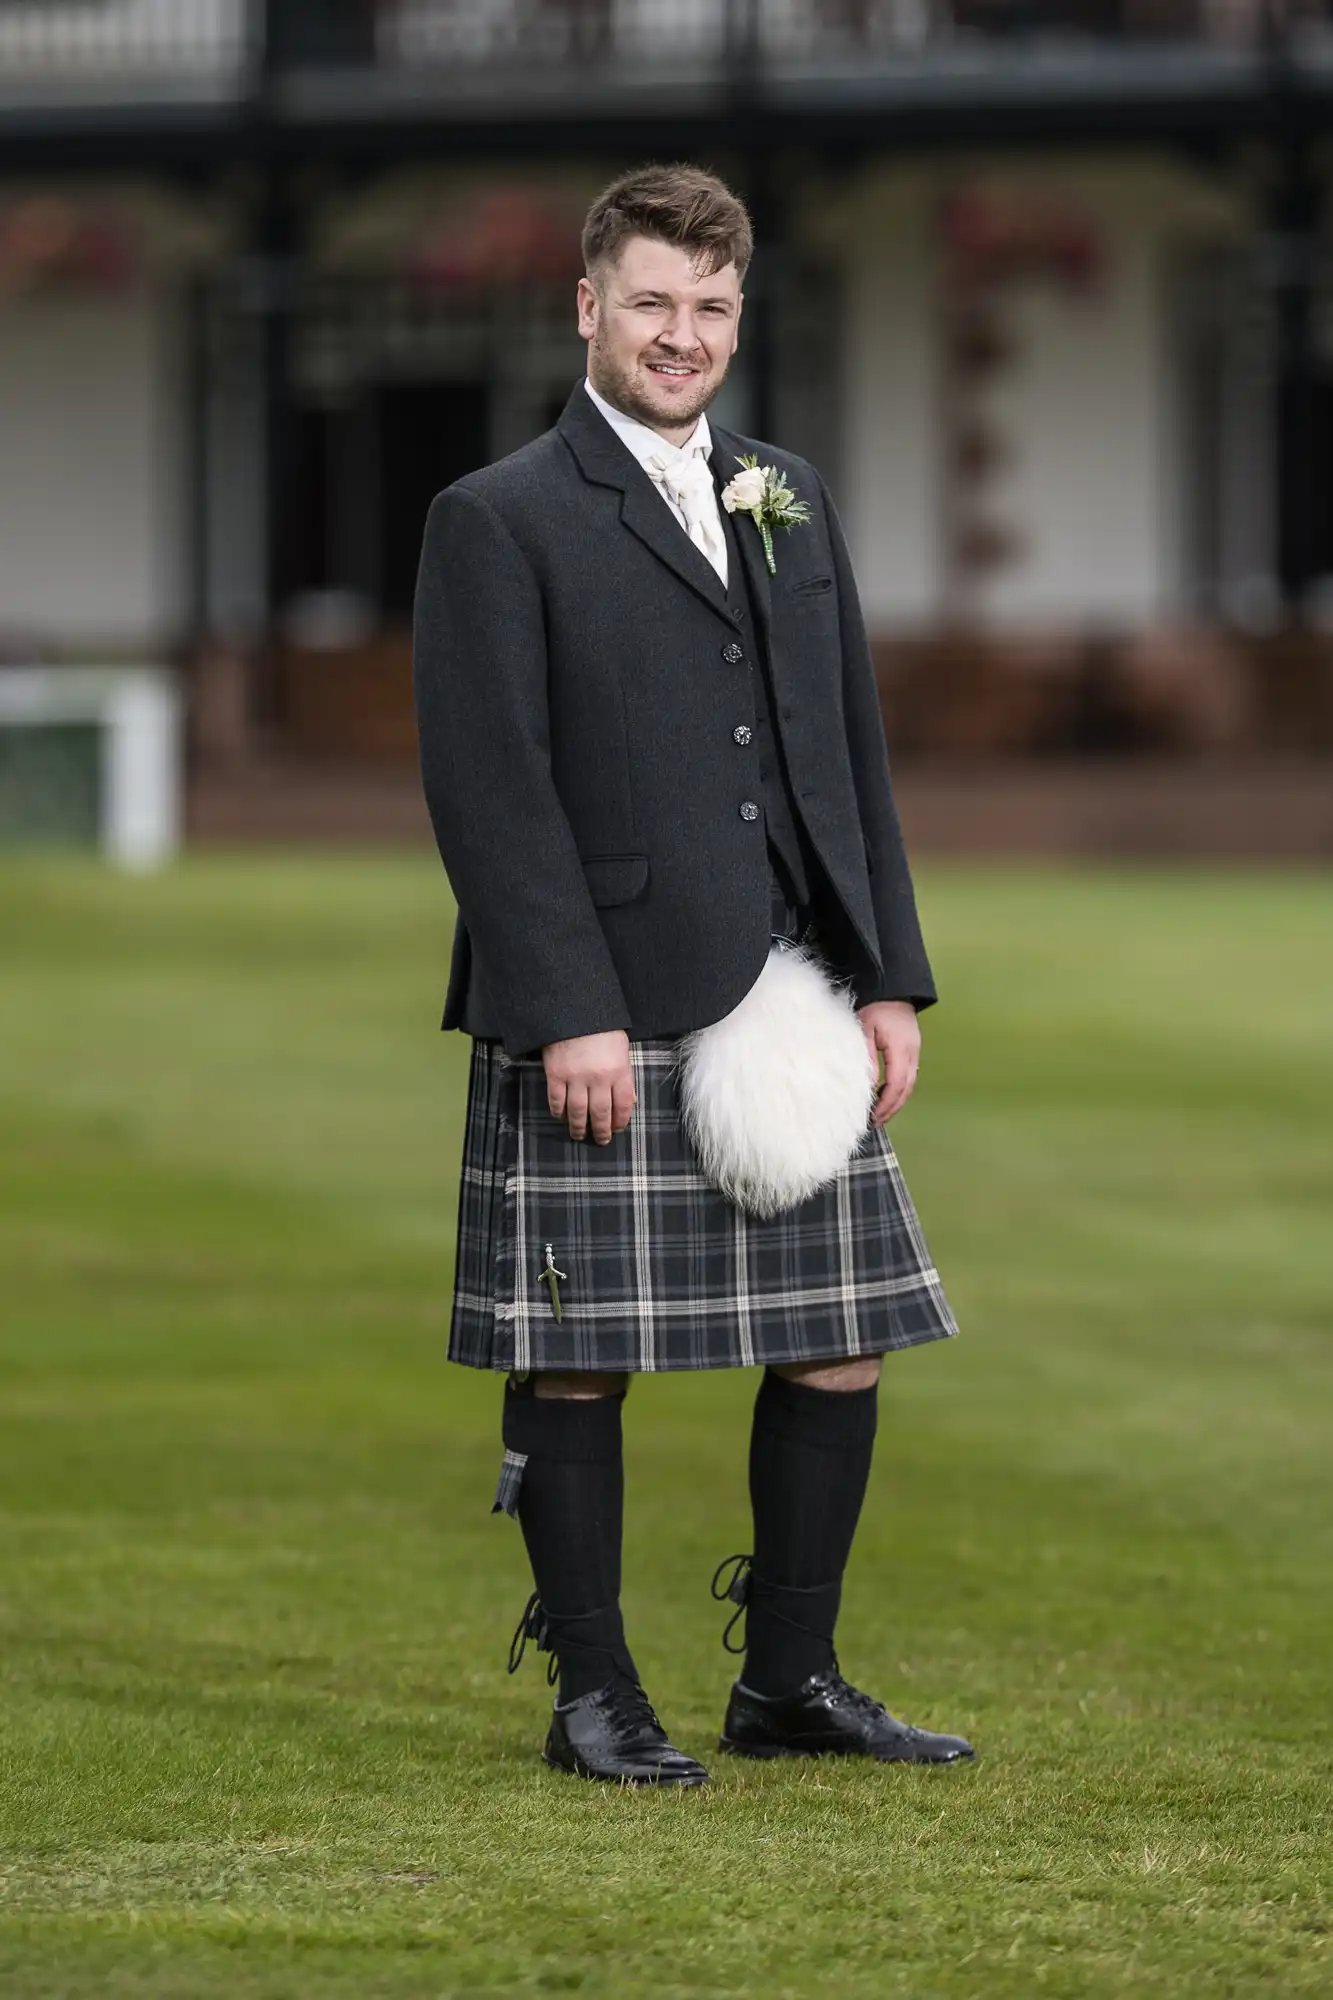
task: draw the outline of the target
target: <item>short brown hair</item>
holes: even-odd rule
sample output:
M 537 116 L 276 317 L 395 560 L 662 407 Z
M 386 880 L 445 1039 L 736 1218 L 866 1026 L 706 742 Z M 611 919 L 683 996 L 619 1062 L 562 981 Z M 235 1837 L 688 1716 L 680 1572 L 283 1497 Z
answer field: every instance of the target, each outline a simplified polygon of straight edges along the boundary
M 715 174 L 689 163 L 644 166 L 621 175 L 600 193 L 589 208 L 582 235 L 582 249 L 588 276 L 617 259 L 627 239 L 641 234 L 692 253 L 701 275 L 710 275 L 733 262 L 743 278 L 753 252 L 753 228 L 745 205 Z

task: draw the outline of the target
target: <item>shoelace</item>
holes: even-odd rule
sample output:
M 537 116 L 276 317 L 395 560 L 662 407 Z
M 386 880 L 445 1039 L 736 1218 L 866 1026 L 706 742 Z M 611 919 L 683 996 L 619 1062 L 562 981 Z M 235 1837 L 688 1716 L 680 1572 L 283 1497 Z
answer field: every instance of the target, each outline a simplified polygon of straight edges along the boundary
M 617 1682 L 617 1708 L 614 1718 L 619 1736 L 624 1737 L 645 1723 L 664 1734 L 663 1727 L 641 1684 L 623 1679 Z
M 539 1653 L 545 1651 L 551 1654 L 547 1669 L 547 1685 L 554 1686 L 559 1674 L 558 1656 L 551 1650 L 549 1643 L 549 1629 L 546 1614 L 538 1593 L 534 1592 L 526 1603 L 510 1644 L 507 1671 L 511 1676 L 517 1672 L 523 1660 L 529 1638 L 533 1641 Z
M 734 1655 L 745 1652 L 745 1641 L 732 1645 L 731 1635 L 748 1608 L 753 1567 L 752 1555 L 741 1553 L 725 1558 L 714 1573 L 711 1589 L 715 1601 L 733 1601 L 738 1607 L 725 1628 L 723 1642 L 725 1649 Z M 842 1674 L 832 1642 L 827 1641 L 831 1658 L 831 1666 L 828 1676 L 831 1694 L 843 1705 L 872 1719 L 884 1718 L 910 1738 L 919 1738 L 926 1733 L 900 1720 L 881 1702 L 846 1681 Z M 769 1616 L 811 1636 L 823 1637 L 769 1605 Z
M 722 1642 L 726 1651 L 734 1655 L 742 1654 L 745 1649 L 744 1637 L 738 1645 L 731 1644 L 732 1633 L 739 1622 L 745 1617 L 749 1596 L 749 1580 L 753 1559 L 749 1553 L 737 1553 L 723 1559 L 716 1568 L 710 1584 L 711 1596 L 718 1602 L 732 1601 L 738 1607 L 724 1629 Z
M 739 1623 L 746 1617 L 751 1595 L 751 1586 L 754 1575 L 752 1554 L 738 1553 L 723 1559 L 715 1571 L 710 1586 L 712 1597 L 719 1602 L 732 1601 L 738 1607 L 729 1620 L 723 1632 L 723 1648 L 735 1657 L 746 1652 L 747 1640 L 745 1632 L 734 1645 L 731 1637 Z M 822 1640 L 828 1647 L 833 1678 L 842 1682 L 836 1652 L 831 1641 L 811 1627 L 789 1616 L 771 1604 L 766 1605 L 767 1614 L 792 1629 Z M 789 1594 L 802 1595 L 802 1587 L 781 1586 Z M 814 1595 L 825 1586 L 812 1586 L 808 1593 Z
M 891 1715 L 883 1703 L 846 1682 L 836 1669 L 833 1679 L 833 1690 L 845 1705 L 874 1718 L 882 1717 L 895 1723 L 897 1727 L 913 1732 Z
M 526 1604 L 510 1643 L 507 1673 L 515 1674 L 521 1665 L 530 1639 L 538 1652 L 550 1653 L 546 1672 L 547 1686 L 556 1686 L 560 1668 L 559 1654 L 552 1644 L 548 1618 L 538 1592 L 533 1591 Z M 662 1726 L 641 1685 L 616 1669 L 611 1676 L 619 1695 L 619 1711 L 615 1719 L 623 1734 L 644 1720 L 661 1731 Z

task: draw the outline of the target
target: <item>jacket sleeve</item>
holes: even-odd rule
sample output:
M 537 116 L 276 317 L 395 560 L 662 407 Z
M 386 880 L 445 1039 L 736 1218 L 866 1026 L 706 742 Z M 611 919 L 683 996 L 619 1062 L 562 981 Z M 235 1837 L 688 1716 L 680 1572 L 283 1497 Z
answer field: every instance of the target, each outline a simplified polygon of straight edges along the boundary
M 870 867 L 870 882 L 883 963 L 883 977 L 868 977 L 855 983 L 854 996 L 858 1007 L 888 999 L 908 999 L 920 1012 L 938 997 L 920 928 L 912 882 L 892 789 L 880 700 L 850 556 L 833 501 L 821 478 L 819 482 L 833 554 L 841 636 L 844 710 L 850 755 Z
M 455 486 L 436 496 L 427 518 L 414 605 L 413 673 L 423 785 L 437 843 L 511 1057 L 529 1053 L 551 1041 L 629 1027 L 629 1012 L 551 772 L 544 609 L 538 579 L 497 510 L 467 488 Z

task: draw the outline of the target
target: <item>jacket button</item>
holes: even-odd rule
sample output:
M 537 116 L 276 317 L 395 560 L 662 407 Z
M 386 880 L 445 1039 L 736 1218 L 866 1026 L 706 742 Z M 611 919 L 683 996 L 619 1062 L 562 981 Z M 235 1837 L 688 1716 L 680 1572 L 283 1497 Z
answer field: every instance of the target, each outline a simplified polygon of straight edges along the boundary
M 759 816 L 759 807 L 755 802 L 747 800 L 741 803 L 739 809 L 740 817 L 747 822 L 755 822 Z
M 752 731 L 749 725 L 739 724 L 732 731 L 734 742 L 738 745 L 743 746 L 748 745 L 752 739 Z
M 733 640 L 722 649 L 722 658 L 729 664 L 733 665 L 740 664 L 745 658 L 743 648 Z

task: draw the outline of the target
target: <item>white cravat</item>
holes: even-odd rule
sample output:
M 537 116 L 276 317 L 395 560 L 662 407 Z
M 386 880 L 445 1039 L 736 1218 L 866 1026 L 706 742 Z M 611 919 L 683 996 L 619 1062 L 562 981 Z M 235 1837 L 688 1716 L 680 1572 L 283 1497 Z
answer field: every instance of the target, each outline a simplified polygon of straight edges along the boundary
M 725 587 L 727 582 L 727 551 L 713 479 L 707 457 L 702 451 L 658 452 L 644 461 L 646 471 L 664 490 L 680 511 L 690 540 L 707 558 Z
M 687 446 L 676 447 L 645 425 L 614 407 L 585 379 L 585 392 L 619 439 L 655 483 L 665 505 L 714 568 L 725 586 L 727 579 L 727 546 L 709 464 L 712 442 L 707 416 L 702 414 Z

